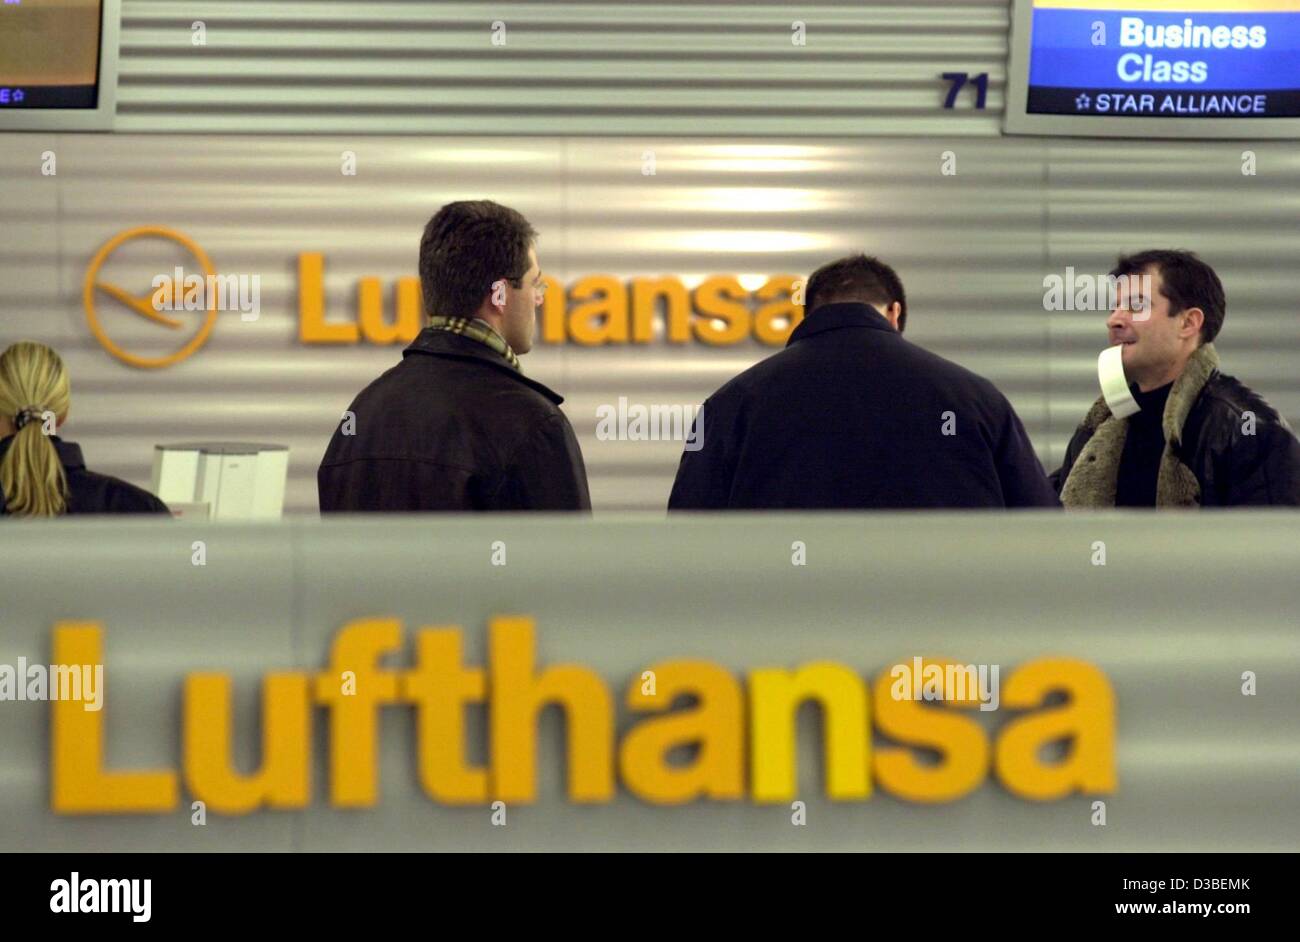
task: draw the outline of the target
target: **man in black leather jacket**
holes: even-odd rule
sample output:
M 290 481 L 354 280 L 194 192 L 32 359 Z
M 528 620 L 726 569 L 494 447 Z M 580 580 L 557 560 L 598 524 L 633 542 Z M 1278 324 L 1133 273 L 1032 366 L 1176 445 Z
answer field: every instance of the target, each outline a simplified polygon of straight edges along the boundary
M 1107 321 L 1110 345 L 1121 344 L 1125 376 L 1142 411 L 1128 418 L 1116 419 L 1102 397 L 1092 406 L 1068 445 L 1062 467 L 1050 477 L 1066 509 L 1125 506 L 1158 508 L 1263 505 L 1300 506 L 1300 442 L 1277 411 L 1240 381 L 1219 371 L 1219 360 L 1213 344 L 1227 312 L 1222 284 L 1213 269 L 1190 252 L 1154 250 L 1120 258 L 1111 274 L 1119 278 L 1118 302 Z

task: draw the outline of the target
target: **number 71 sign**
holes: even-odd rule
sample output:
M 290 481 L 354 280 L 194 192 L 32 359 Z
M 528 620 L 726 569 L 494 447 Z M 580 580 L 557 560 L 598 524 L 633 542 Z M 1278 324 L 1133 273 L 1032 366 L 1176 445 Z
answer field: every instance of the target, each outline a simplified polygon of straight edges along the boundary
M 985 109 L 988 86 L 988 73 L 981 73 L 969 78 L 968 73 L 956 72 L 946 72 L 941 75 L 943 79 L 952 83 L 944 103 L 944 109 L 953 109 L 957 94 L 968 80 L 977 88 L 977 94 L 975 108 L 979 110 Z

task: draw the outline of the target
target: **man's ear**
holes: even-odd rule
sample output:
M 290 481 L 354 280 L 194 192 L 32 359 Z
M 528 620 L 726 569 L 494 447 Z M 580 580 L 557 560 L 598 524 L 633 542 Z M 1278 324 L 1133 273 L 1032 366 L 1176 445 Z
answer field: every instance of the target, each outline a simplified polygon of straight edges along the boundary
M 886 307 L 882 308 L 881 312 L 895 330 L 899 331 L 899 321 L 902 311 L 902 304 L 896 301 Z
M 1204 314 L 1203 309 L 1196 307 L 1185 309 L 1182 313 L 1185 319 L 1182 327 L 1179 332 L 1181 337 L 1195 336 L 1200 334 L 1204 321 Z
M 499 279 L 493 283 L 489 298 L 489 302 L 499 313 L 503 313 L 505 308 L 507 295 L 506 293 L 507 281 L 504 279 Z

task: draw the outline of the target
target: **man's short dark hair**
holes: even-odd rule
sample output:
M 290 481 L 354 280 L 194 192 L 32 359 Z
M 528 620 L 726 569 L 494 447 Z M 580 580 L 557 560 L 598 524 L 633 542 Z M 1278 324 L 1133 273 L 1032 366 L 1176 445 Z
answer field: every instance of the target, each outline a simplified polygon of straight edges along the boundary
M 907 310 L 906 299 L 902 283 L 895 271 L 887 264 L 874 257 L 859 254 L 842 258 L 822 266 L 809 277 L 805 293 L 805 310 L 809 315 L 825 304 L 841 302 L 861 302 L 884 308 L 895 302 L 900 304 L 901 311 L 898 322 L 899 333 L 904 329 Z
M 1192 252 L 1177 250 L 1147 250 L 1131 255 L 1121 255 L 1111 273 L 1114 277 L 1141 275 L 1148 266 L 1155 266 L 1161 277 L 1161 294 L 1170 302 L 1170 317 L 1195 306 L 1205 314 L 1200 333 L 1201 344 L 1212 343 L 1221 329 L 1226 313 L 1226 297 L 1221 281 L 1213 269 Z
M 525 217 L 511 208 L 486 200 L 452 202 L 443 206 L 426 225 L 420 245 L 419 268 L 425 310 L 428 316 L 473 317 L 497 280 L 504 278 L 516 286 L 529 268 L 528 253 L 538 234 Z

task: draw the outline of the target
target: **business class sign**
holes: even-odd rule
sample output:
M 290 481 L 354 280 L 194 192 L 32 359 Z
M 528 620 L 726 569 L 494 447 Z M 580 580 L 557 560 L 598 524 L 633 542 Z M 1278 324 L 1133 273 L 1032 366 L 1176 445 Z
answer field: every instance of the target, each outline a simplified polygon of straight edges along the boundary
M 186 359 L 205 344 L 223 313 L 235 315 L 244 322 L 257 320 L 261 313 L 261 277 L 257 274 L 219 272 L 203 248 L 186 234 L 166 227 L 140 226 L 113 235 L 94 254 L 83 280 L 82 298 L 89 329 L 108 353 L 128 365 L 143 368 L 167 367 Z M 663 343 L 729 346 L 752 340 L 771 348 L 783 345 L 802 316 L 802 281 L 792 275 L 755 276 L 713 275 L 691 281 L 672 275 L 624 279 L 602 273 L 575 278 L 568 286 L 547 275 L 545 297 L 540 313 L 540 343 L 588 346 Z M 405 344 L 411 342 L 423 327 L 424 313 L 418 276 L 402 276 L 391 286 L 391 310 L 385 310 L 384 285 L 378 276 L 359 277 L 353 310 L 327 311 L 324 253 L 300 252 L 296 257 L 298 340 L 304 344 Z M 124 286 L 112 273 L 112 258 L 124 245 L 141 240 L 166 243 L 176 252 L 175 264 L 149 276 L 148 285 Z M 174 332 L 179 346 L 161 353 L 143 352 L 112 336 L 102 317 L 105 306 L 118 306 L 168 331 Z

